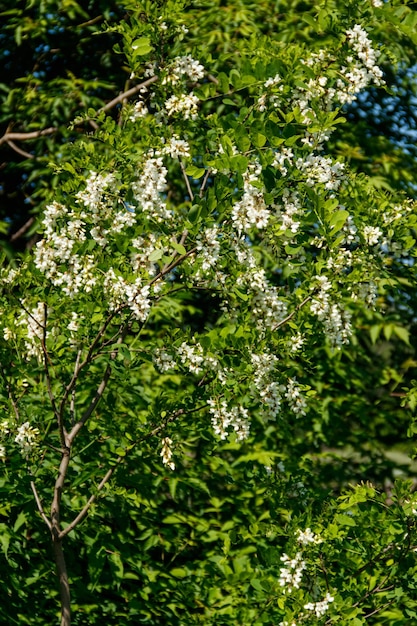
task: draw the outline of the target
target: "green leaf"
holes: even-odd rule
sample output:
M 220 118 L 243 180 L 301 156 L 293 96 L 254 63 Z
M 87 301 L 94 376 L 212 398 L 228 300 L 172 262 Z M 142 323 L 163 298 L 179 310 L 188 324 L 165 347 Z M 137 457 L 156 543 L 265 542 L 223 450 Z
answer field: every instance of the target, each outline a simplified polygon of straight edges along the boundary
M 141 37 L 132 42 L 132 47 L 135 55 L 143 56 L 148 54 L 152 51 L 153 47 L 150 42 L 150 37 Z

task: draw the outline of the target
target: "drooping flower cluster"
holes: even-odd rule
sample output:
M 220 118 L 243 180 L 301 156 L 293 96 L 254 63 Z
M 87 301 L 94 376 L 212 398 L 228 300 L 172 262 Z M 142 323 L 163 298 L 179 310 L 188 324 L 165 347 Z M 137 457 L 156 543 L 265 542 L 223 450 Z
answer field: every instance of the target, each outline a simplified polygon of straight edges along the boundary
M 303 572 L 306 567 L 306 562 L 303 560 L 301 552 L 297 552 L 294 558 L 292 559 L 285 553 L 282 555 L 280 560 L 284 563 L 284 567 L 280 568 L 279 585 L 284 588 L 283 591 L 289 594 L 295 589 L 299 589 L 302 580 Z
M 17 434 L 14 441 L 19 445 L 22 454 L 26 455 L 33 451 L 38 445 L 38 437 L 40 433 L 39 429 L 32 427 L 29 422 L 26 422 L 17 428 Z
M 121 276 L 116 274 L 113 268 L 109 268 L 104 279 L 104 288 L 108 295 L 110 309 L 114 310 L 128 306 L 135 318 L 143 323 L 147 318 L 151 307 L 150 292 L 150 285 L 142 285 L 142 280 L 139 276 L 133 283 L 130 283 Z
M 307 407 L 307 403 L 305 399 L 301 394 L 301 390 L 295 379 L 290 378 L 288 381 L 287 388 L 285 394 L 287 400 L 292 411 L 297 417 L 301 415 L 306 415 Z
M 193 120 L 197 118 L 199 99 L 191 92 L 189 93 L 178 96 L 174 94 L 165 102 L 165 110 L 169 118 L 177 114 L 185 120 Z
M 26 331 L 25 342 L 25 346 L 26 350 L 25 355 L 27 359 L 34 357 L 39 361 L 41 361 L 43 357 L 43 353 L 42 344 L 47 335 L 45 326 L 46 318 L 46 307 L 45 303 L 38 302 L 37 306 L 31 310 L 24 310 L 17 321 L 17 325 L 25 327 Z M 22 302 L 23 308 L 26 302 Z
M 184 55 L 186 56 L 176 57 L 169 66 L 167 75 L 164 79 L 162 84 L 167 83 L 176 84 L 184 77 L 188 78 L 191 82 L 196 82 L 204 78 L 205 72 L 205 68 L 196 60 L 191 57 L 191 55 Z
M 351 315 L 349 311 L 343 309 L 337 304 L 330 301 L 330 292 L 332 285 L 327 276 L 315 276 L 319 286 L 319 290 L 311 301 L 310 308 L 311 312 L 316 315 L 323 325 L 325 334 L 330 344 L 336 348 L 348 343 L 353 331 L 351 323 Z
M 157 221 L 169 220 L 172 217 L 170 212 L 167 208 L 162 194 L 167 190 L 167 170 L 163 163 L 162 157 L 151 152 L 145 161 L 139 178 L 133 182 L 131 188 L 136 202 L 141 210 L 151 218 Z
M 267 226 L 269 218 L 269 212 L 266 206 L 263 194 L 263 184 L 259 188 L 262 169 L 259 163 L 253 163 L 249 165 L 247 170 L 243 176 L 244 186 L 242 199 L 235 204 L 232 211 L 232 219 L 235 227 L 238 233 L 246 232 L 255 226 L 258 229 L 262 229 Z
M 168 437 L 162 438 L 162 449 L 160 455 L 162 459 L 163 464 L 170 468 L 173 472 L 175 469 L 175 464 L 172 460 L 173 453 L 172 452 L 172 440 Z
M 334 597 L 329 593 L 327 592 L 323 600 L 315 602 L 310 602 L 304 605 L 304 609 L 315 613 L 317 618 L 322 617 L 328 610 L 330 602 L 331 604 L 334 600 Z
M 250 430 L 249 418 L 247 409 L 241 406 L 236 406 L 228 407 L 226 400 L 216 400 L 208 399 L 209 410 L 212 416 L 211 421 L 214 432 L 223 440 L 227 438 L 230 432 L 235 432 L 237 441 L 242 441 L 248 437 Z

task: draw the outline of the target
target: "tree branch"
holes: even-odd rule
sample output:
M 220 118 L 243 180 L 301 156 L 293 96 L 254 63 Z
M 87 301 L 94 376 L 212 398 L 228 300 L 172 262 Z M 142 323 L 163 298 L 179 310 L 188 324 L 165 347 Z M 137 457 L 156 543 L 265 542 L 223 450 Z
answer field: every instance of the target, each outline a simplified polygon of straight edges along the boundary
M 203 405 L 186 411 L 183 409 L 179 409 L 172 414 L 164 423 L 157 426 L 148 433 L 129 446 L 129 447 L 124 456 L 117 457 L 114 466 L 109 469 L 97 487 L 96 492 L 92 494 L 80 512 L 64 529 L 60 531 L 59 536 L 61 540 L 79 524 L 86 516 L 89 510 L 96 500 L 104 487 L 118 468 L 126 459 L 130 451 L 134 449 L 137 445 L 154 436 L 164 429 L 165 429 L 168 424 L 174 421 L 180 416 L 186 414 L 190 414 L 203 409 L 208 405 Z
M 31 480 L 30 483 L 32 491 L 34 495 L 35 501 L 37 505 L 38 510 L 42 518 L 50 531 L 52 531 L 52 525 L 45 513 L 38 493 L 35 484 L 33 480 Z
M 34 217 L 30 217 L 21 228 L 14 233 L 10 236 L 10 241 L 13 242 L 19 238 L 31 227 L 35 220 L 35 218 Z
M 8 139 L 7 143 L 14 151 L 25 158 L 32 159 L 36 158 L 35 157 L 34 155 L 22 149 L 16 145 L 13 141 L 9 140 Z
M 296 314 L 305 304 L 311 300 L 312 296 L 310 295 L 305 298 L 300 304 L 298 304 L 292 312 L 282 320 L 274 326 L 272 327 L 272 331 L 276 331 L 276 330 L 290 321 Z
M 58 128 L 54 127 L 50 127 L 42 130 L 27 132 L 6 132 L 0 139 L 0 144 L 14 140 L 23 141 L 34 139 L 44 136 L 48 136 L 57 132 Z
M 138 93 L 142 88 L 150 85 L 157 81 L 159 77 L 157 76 L 153 76 L 148 79 L 126 91 L 120 94 L 115 98 L 99 109 L 99 112 L 104 112 L 109 110 L 124 100 Z

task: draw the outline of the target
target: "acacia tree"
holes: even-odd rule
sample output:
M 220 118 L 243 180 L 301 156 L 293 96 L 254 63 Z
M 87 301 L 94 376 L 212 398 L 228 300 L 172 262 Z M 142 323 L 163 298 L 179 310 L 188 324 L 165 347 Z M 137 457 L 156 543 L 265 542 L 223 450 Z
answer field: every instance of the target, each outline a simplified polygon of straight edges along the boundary
M 209 55 L 192 42 L 210 31 L 212 14 L 179 1 L 139 3 L 125 2 L 130 17 L 107 28 L 121 39 L 115 50 L 128 68 L 134 86 L 97 110 L 92 108 L 75 118 L 72 128 L 95 128 L 62 149 L 50 167 L 60 181 L 43 210 L 40 240 L 19 262 L 1 270 L 1 373 L 3 490 L 9 499 L 3 510 L 2 547 L 10 569 L 5 614 L 11 623 L 51 621 L 58 612 L 46 538 L 49 532 L 59 583 L 61 626 L 71 624 L 70 578 L 74 580 L 74 624 L 139 620 L 145 623 L 203 624 L 395 623 L 415 617 L 415 506 L 410 483 L 401 484 L 388 494 L 369 482 L 340 495 L 343 480 L 329 475 L 326 448 L 360 442 L 369 406 L 362 399 L 365 387 L 382 383 L 363 330 L 370 328 L 374 342 L 382 330 L 409 346 L 408 330 L 397 318 L 401 305 L 408 305 L 408 288 L 414 278 L 415 204 L 398 191 L 382 191 L 373 179 L 352 170 L 333 150 L 331 135 L 345 120 L 342 109 L 369 86 L 383 87 L 388 42 L 372 41 L 372 31 L 382 33 L 381 23 L 406 25 L 415 15 L 381 3 L 323 4 L 304 13 L 308 36 L 300 44 L 268 34 L 234 42 L 223 51 L 211 44 Z M 396 312 L 387 327 L 377 317 L 390 303 Z M 27 588 L 35 581 L 45 593 L 34 601 Z M 404 419 L 397 397 L 383 404 Z M 150 599 L 157 594 L 161 601 L 155 608 Z M 405 400 L 413 407 L 413 389 Z M 33 614 L 23 608 L 30 598 Z

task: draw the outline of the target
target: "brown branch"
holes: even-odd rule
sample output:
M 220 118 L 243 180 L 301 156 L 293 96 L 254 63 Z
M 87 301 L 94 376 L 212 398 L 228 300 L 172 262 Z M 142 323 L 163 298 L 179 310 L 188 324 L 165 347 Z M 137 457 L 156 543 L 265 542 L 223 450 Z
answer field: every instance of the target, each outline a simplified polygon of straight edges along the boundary
M 47 386 L 48 394 L 54 414 L 57 420 L 60 440 L 62 448 L 66 446 L 65 439 L 65 432 L 64 425 L 57 407 L 54 394 L 52 388 L 52 384 L 49 366 L 50 358 L 46 347 L 47 325 L 47 305 L 44 303 L 44 323 L 42 327 L 42 336 L 41 343 L 44 359 L 44 364 Z
M 54 127 L 50 127 L 42 130 L 27 132 L 6 132 L 0 139 L 0 145 L 5 142 L 9 142 L 11 140 L 25 141 L 27 140 L 36 139 L 40 137 L 49 135 L 53 134 L 57 132 L 58 128 Z
M 203 196 L 204 190 L 206 186 L 208 179 L 211 173 L 211 169 L 209 168 L 206 172 L 203 179 L 199 194 L 199 197 L 202 198 Z
M 107 366 L 102 379 L 90 404 L 84 412 L 81 417 L 72 428 L 68 436 L 69 446 L 72 442 L 94 411 L 104 393 L 111 375 L 112 369 L 110 362 Z M 118 345 L 115 347 L 110 356 L 112 362 L 117 356 L 119 346 L 123 341 L 128 331 L 129 326 L 126 324 L 117 342 Z
M 93 25 L 103 19 L 103 15 L 98 15 L 98 16 L 87 21 L 78 25 L 77 28 L 81 28 Z
M 190 198 L 191 201 L 195 200 L 194 199 L 194 195 L 192 190 L 190 184 L 187 174 L 186 174 L 184 165 L 181 159 L 179 157 L 179 161 L 181 169 L 186 185 Z
M 22 149 L 16 145 L 13 141 L 9 140 L 7 140 L 7 144 L 17 153 L 25 158 L 34 159 L 35 157 L 34 155 Z
M 70 626 L 71 618 L 71 605 L 69 581 L 68 576 L 64 554 L 63 551 L 62 542 L 59 538 L 58 540 L 53 540 L 53 544 L 54 554 L 58 578 L 59 578 L 59 582 L 61 605 L 61 626 Z
M 49 529 L 51 532 L 52 530 L 52 525 L 45 513 L 38 493 L 35 484 L 33 480 L 31 480 L 30 483 L 32 491 L 34 495 L 35 501 L 39 512 L 42 518 Z
M 21 228 L 14 233 L 10 236 L 10 241 L 13 242 L 18 239 L 27 232 L 27 230 L 31 227 L 35 220 L 35 218 L 34 217 L 30 217 Z
M 79 524 L 87 515 L 91 507 L 97 499 L 101 492 L 116 470 L 124 461 L 127 457 L 130 451 L 134 449 L 137 445 L 154 436 L 167 427 L 166 426 L 175 420 L 182 415 L 187 414 L 191 414 L 204 408 L 208 405 L 203 405 L 187 411 L 183 409 L 179 409 L 172 414 L 164 423 L 157 426 L 148 433 L 129 446 L 129 447 L 125 455 L 117 457 L 114 465 L 107 472 L 98 485 L 95 493 L 91 495 L 87 502 L 77 516 L 59 533 L 59 537 L 61 540 Z
M 99 109 L 99 112 L 104 112 L 109 110 L 124 100 L 138 93 L 143 87 L 147 87 L 148 85 L 152 84 L 158 80 L 158 76 L 153 76 L 148 79 L 126 91 L 120 94 L 115 98 Z
M 290 321 L 296 314 L 305 304 L 311 300 L 312 296 L 310 295 L 305 298 L 302 302 L 297 305 L 293 311 L 282 320 L 273 327 L 272 326 L 272 331 L 274 331 L 281 327 Z

